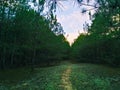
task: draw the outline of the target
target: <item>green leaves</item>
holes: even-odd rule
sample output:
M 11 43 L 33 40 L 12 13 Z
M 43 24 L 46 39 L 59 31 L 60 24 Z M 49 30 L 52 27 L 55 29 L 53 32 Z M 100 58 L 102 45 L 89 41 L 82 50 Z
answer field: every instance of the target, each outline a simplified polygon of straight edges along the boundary
M 119 4 L 119 1 L 117 0 L 99 0 L 99 4 L 101 5 L 97 12 L 96 12 L 94 16 L 95 16 L 92 22 L 93 22 L 91 26 L 87 28 L 88 32 L 85 36 L 84 34 L 79 36 L 76 40 L 72 46 L 72 54 L 75 59 L 79 59 L 76 61 L 82 62 L 99 63 L 105 63 L 114 66 L 120 66 L 120 55 L 118 55 L 118 48 L 116 49 L 114 48 L 119 47 L 120 43 L 119 41 L 120 31 L 119 29 L 120 17 L 119 18 L 120 12 L 118 10 L 119 6 L 118 6 L 114 3 L 118 2 Z M 83 12 L 86 12 L 86 10 L 83 10 Z
M 2 26 L 0 32 L 0 44 L 1 42 L 0 52 L 2 52 L 4 51 L 4 55 L 3 53 L 0 53 L 0 56 L 4 56 L 0 58 L 2 62 L 4 62 L 4 66 L 6 66 L 6 68 L 15 67 L 23 66 L 28 65 L 33 65 L 31 66 L 38 64 L 42 65 L 42 63 L 45 63 L 45 65 L 53 65 L 53 62 L 59 62 L 59 60 L 64 58 L 68 56 L 63 54 L 67 53 L 69 46 L 68 42 L 66 41 L 64 36 L 63 35 L 63 30 L 61 24 L 57 22 L 56 17 L 52 16 L 51 17 L 52 20 L 56 20 L 53 23 L 53 28 L 50 27 L 51 22 L 50 21 L 50 20 L 38 14 L 39 13 L 31 9 L 25 8 L 23 7 L 25 6 L 19 6 L 19 5 L 15 7 L 17 8 L 12 15 L 10 14 L 9 18 L 5 17 L 10 13 L 8 12 L 4 13 L 4 15 L 2 15 L 6 18 L 2 20 L 4 21 L 0 21 L 1 24 L 2 22 Z M 0 63 L 1 67 L 2 66 L 3 63 Z M 39 2 L 43 2 L 43 0 L 42 1 Z M 10 12 L 12 12 L 11 9 Z M 13 3 L 15 3 L 14 1 Z

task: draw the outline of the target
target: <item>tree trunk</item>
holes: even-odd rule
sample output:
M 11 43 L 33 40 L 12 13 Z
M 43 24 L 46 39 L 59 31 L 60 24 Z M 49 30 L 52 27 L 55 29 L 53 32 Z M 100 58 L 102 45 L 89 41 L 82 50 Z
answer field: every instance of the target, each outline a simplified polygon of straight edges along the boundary
M 33 54 L 32 63 L 31 61 L 32 66 L 31 67 L 31 71 L 34 71 L 34 65 L 36 53 L 36 50 L 34 48 Z
M 16 36 L 15 36 L 13 44 L 14 44 L 13 47 L 11 57 L 11 67 L 14 63 L 14 57 L 16 49 L 15 44 L 16 46 Z
M 5 62 L 6 64 L 6 57 L 5 59 L 6 55 L 6 47 L 3 48 L 3 52 L 2 63 L 2 69 L 5 69 L 6 67 Z
M 14 54 L 15 50 L 13 49 L 11 56 L 11 64 L 10 62 L 11 66 L 12 66 L 14 62 Z

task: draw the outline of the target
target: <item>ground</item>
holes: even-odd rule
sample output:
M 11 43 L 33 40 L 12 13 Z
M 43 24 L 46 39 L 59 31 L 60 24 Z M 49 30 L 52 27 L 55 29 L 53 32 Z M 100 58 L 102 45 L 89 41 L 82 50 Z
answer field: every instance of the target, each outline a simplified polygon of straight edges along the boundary
M 22 68 L 10 70 L 2 71 L 0 73 L 0 90 L 119 90 L 120 88 L 120 68 L 114 68 L 107 66 L 100 65 L 90 64 L 81 63 L 79 64 L 63 63 L 63 64 L 56 66 L 40 68 L 40 67 L 35 68 L 34 72 L 29 72 L 31 71 L 27 68 Z

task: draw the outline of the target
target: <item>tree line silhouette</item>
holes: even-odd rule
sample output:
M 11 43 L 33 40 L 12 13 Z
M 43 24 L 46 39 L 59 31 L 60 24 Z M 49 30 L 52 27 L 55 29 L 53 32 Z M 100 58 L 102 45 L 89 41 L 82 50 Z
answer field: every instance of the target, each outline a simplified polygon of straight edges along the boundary
M 86 26 L 87 28 L 88 33 L 86 34 L 82 34 L 77 38 L 72 46 L 72 54 L 75 59 L 76 60 L 80 62 L 100 63 L 102 63 L 114 66 L 120 66 L 120 32 L 120 1 L 118 0 L 99 0 L 99 4 L 100 6 L 94 15 L 93 14 L 92 25 L 90 26 Z
M 67 54 L 69 47 L 69 43 L 68 43 L 63 35 L 63 31 L 61 26 L 57 21 L 54 15 L 52 14 L 51 13 L 49 18 L 46 18 L 37 11 L 34 10 L 25 5 L 25 2 L 16 2 L 11 0 L 9 1 L 2 1 L 0 7 L 0 51 L 0 67 L 1 69 L 18 67 L 25 66 L 43 65 L 48 65 L 54 63 L 56 63 L 63 59 L 65 59 L 67 58 Z
M 6 1 L 8 0 L 2 0 L 4 1 L 0 1 L 0 68 L 2 69 L 19 67 L 24 66 L 31 66 L 33 69 L 34 65 L 54 65 L 62 60 L 64 60 L 71 59 L 79 62 L 100 63 L 104 63 L 110 65 L 116 66 L 120 66 L 120 33 L 120 1 L 118 0 L 99 0 L 96 2 L 100 5 L 92 18 L 92 25 L 90 26 L 87 25 L 88 32 L 85 34 L 80 34 L 78 38 L 75 40 L 74 44 L 70 48 L 69 44 L 64 36 L 64 31 L 60 23 L 58 21 L 57 23 L 56 15 L 54 15 L 55 9 L 56 11 L 57 0 L 48 0 L 48 7 L 49 9 L 45 17 L 43 14 L 45 0 L 41 0 L 38 2 L 35 1 L 37 0 L 33 0 L 32 3 L 34 3 L 34 7 L 37 7 L 37 10 L 32 9 L 29 4 L 29 0 L 12 0 Z M 80 3 L 85 0 L 78 1 L 80 0 L 76 0 Z

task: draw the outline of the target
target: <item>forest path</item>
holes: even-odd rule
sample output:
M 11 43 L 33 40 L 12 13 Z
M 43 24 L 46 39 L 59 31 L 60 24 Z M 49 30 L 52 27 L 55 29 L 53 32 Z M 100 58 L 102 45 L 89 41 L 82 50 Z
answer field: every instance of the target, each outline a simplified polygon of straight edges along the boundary
M 34 70 L 34 72 L 30 72 L 30 69 L 26 68 L 13 69 L 0 72 L 0 90 L 119 90 L 120 88 L 120 68 L 114 68 L 106 66 L 93 64 L 81 63 L 77 63 L 63 62 L 59 65 L 48 67 L 36 67 Z M 8 76 L 9 74 L 9 78 Z
M 64 89 L 62 90 L 73 90 L 71 81 L 70 80 L 70 75 L 72 71 L 71 67 L 72 68 L 71 64 L 70 66 L 69 64 L 68 67 L 63 71 L 61 79 L 63 80 L 61 80 L 62 82 L 60 86 Z

